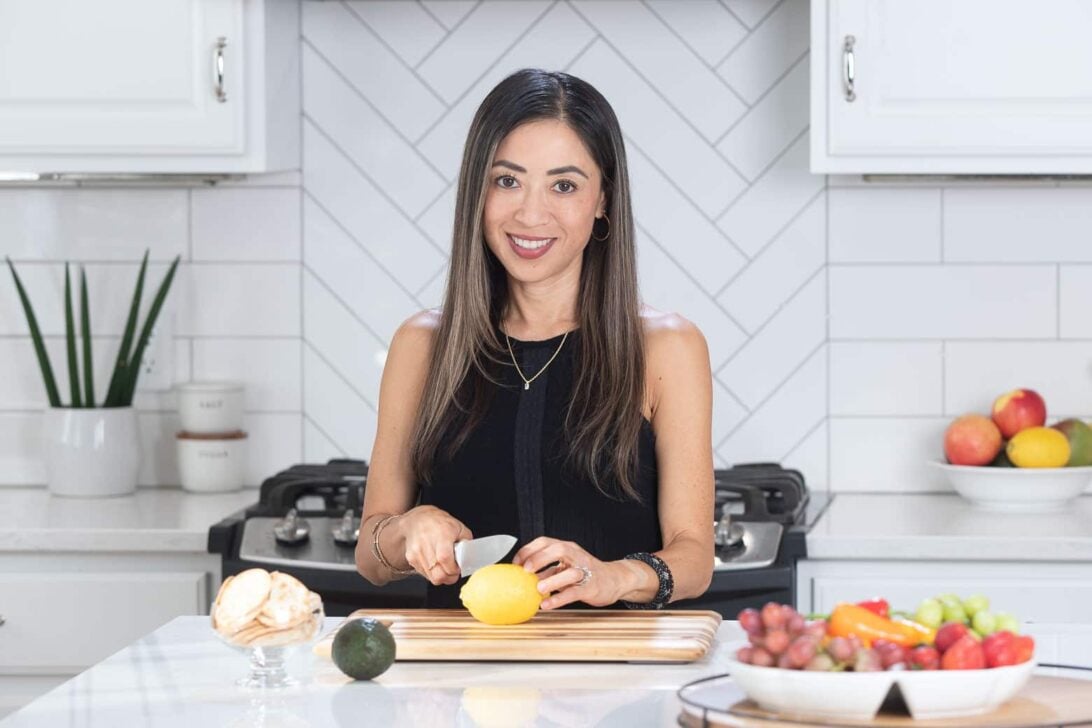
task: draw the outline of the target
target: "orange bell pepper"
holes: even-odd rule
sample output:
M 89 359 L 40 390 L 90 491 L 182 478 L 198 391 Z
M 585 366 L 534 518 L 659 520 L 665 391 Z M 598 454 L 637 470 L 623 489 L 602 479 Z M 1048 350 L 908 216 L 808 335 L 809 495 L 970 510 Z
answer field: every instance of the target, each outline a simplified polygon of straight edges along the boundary
M 856 635 L 866 647 L 870 647 L 874 640 L 884 639 L 905 647 L 912 647 L 923 641 L 923 636 L 917 629 L 904 624 L 887 619 L 867 609 L 854 604 L 843 603 L 837 605 L 831 614 L 828 623 L 828 635 L 845 637 Z

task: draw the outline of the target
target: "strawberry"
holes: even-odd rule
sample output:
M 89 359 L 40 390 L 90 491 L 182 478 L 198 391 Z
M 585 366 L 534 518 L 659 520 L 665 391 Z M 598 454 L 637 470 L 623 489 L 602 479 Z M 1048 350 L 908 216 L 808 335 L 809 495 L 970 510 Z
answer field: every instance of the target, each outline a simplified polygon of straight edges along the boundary
M 1016 645 L 1016 636 L 1010 631 L 1004 630 L 988 635 L 982 644 L 987 666 L 991 668 L 1013 665 L 1019 663 Z
M 947 622 L 937 632 L 934 642 L 937 650 L 942 654 L 946 652 L 952 645 L 965 636 L 969 634 L 969 630 L 967 626 L 961 622 Z
M 1016 663 L 1019 664 L 1031 660 L 1034 653 L 1034 641 L 1032 637 L 1028 635 L 1020 635 L 1015 637 L 1014 641 L 1016 653 Z
M 945 650 L 941 659 L 941 669 L 952 670 L 981 669 L 986 668 L 986 661 L 982 646 L 972 635 L 966 634 Z
M 936 670 L 940 668 L 940 656 L 936 648 L 931 646 L 922 645 L 910 651 L 908 661 L 911 669 L 930 670 Z

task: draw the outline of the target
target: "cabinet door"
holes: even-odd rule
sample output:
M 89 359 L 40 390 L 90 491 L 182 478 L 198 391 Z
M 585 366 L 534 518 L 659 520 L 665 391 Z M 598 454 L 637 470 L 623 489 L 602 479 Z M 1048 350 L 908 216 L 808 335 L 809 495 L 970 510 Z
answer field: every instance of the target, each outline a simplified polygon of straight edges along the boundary
M 1018 173 L 1092 172 L 1092 4 L 1086 0 L 1044 0 L 1035 4 L 1013 0 L 815 0 L 812 7 L 813 37 L 812 171 L 847 172 Z M 849 101 L 845 78 L 848 56 L 852 56 L 854 99 Z
M 0 120 L 0 156 L 156 154 L 160 155 L 227 154 L 244 152 L 243 57 L 243 0 L 2 0 L 0 8 Z M 217 97 L 214 77 L 218 54 L 222 54 L 226 98 Z M 218 47 L 218 38 L 226 39 L 221 51 Z

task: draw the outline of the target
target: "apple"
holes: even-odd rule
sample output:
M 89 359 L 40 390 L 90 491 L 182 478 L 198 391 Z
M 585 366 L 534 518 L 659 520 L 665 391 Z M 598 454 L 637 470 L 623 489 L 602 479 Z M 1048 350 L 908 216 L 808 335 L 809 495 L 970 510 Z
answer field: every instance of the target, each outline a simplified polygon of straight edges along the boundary
M 946 430 L 944 438 L 944 448 L 947 459 L 951 464 L 980 466 L 990 464 L 1000 451 L 1002 446 L 1002 436 L 998 427 L 990 418 L 975 414 L 967 414 L 953 420 Z
M 1005 439 L 1009 439 L 1022 430 L 1031 427 L 1043 426 L 1046 421 L 1046 407 L 1043 398 L 1037 393 L 1030 389 L 1016 389 L 1001 395 L 994 401 L 991 412 L 993 421 L 997 426 Z

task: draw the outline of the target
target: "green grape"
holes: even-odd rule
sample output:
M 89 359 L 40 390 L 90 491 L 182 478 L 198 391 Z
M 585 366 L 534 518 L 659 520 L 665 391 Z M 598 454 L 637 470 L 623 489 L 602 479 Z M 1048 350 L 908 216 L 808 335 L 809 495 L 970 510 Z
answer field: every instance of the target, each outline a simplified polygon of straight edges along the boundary
M 935 599 L 945 606 L 954 605 L 962 605 L 962 600 L 955 594 L 948 593 L 937 596 Z
M 938 628 L 942 624 L 943 618 L 943 608 L 941 604 L 938 600 L 929 598 L 924 600 L 920 603 L 914 616 L 914 621 L 934 629 Z
M 967 622 L 967 616 L 961 604 L 944 604 L 943 609 L 943 622 Z
M 975 613 L 972 618 L 972 625 L 975 631 L 984 636 L 991 634 L 997 630 L 997 620 L 995 615 L 988 611 L 982 610 Z
M 995 631 L 1009 631 L 1015 634 L 1019 634 L 1019 622 L 1014 616 L 1008 613 L 997 613 L 995 616 Z
M 974 595 L 963 600 L 962 605 L 967 616 L 973 618 L 978 612 L 989 610 L 989 599 L 982 595 Z

